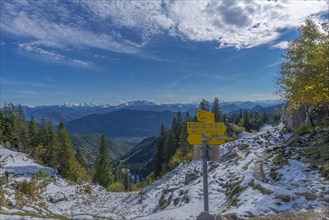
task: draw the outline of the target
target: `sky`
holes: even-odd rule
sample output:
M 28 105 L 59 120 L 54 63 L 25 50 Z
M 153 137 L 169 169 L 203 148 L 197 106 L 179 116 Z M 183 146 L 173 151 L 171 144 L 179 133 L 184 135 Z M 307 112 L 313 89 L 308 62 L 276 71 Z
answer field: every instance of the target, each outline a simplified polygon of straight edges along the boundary
M 276 1 L 264 0 L 215 0 L 161 0 L 116 1 L 96 0 L 39 0 L 2 0 L 0 4 L 1 52 L 1 104 L 8 103 L 31 105 L 45 105 L 71 103 L 117 104 L 131 100 L 147 100 L 162 103 L 184 103 L 203 99 L 213 100 L 216 96 L 221 101 L 269 100 L 278 98 L 275 93 L 276 87 L 274 82 L 280 69 L 280 63 L 289 41 L 298 38 L 298 28 L 309 17 L 318 23 L 328 22 L 329 2 L 324 0 L 281 0 Z

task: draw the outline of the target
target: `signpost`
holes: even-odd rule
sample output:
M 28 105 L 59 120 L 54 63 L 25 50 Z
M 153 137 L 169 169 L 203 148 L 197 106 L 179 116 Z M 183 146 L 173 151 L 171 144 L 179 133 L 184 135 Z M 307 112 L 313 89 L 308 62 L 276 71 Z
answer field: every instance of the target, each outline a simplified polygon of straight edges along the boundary
M 203 174 L 203 181 L 204 203 L 204 212 L 209 213 L 208 189 L 207 170 L 207 161 L 208 149 L 207 145 L 219 145 L 225 143 L 225 139 L 224 135 L 226 130 L 225 124 L 221 122 L 215 122 L 214 113 L 209 112 L 209 102 L 203 99 L 200 105 L 202 110 L 197 110 L 196 115 L 198 122 L 187 122 L 187 129 L 189 135 L 187 139 L 190 144 L 198 145 L 202 145 Z
M 202 110 L 197 110 L 196 115 L 198 121 L 201 122 L 208 122 L 210 123 L 215 121 L 214 114 L 214 113 Z
M 213 134 L 224 135 L 226 128 L 225 124 L 221 122 L 206 123 L 204 122 L 187 122 L 187 127 L 189 135 L 190 134 L 197 134 L 206 133 Z
M 204 134 L 207 139 L 208 137 L 207 144 L 210 145 L 220 145 L 225 143 L 225 139 L 224 136 L 219 135 L 215 134 Z M 202 143 L 201 137 L 202 139 L 202 134 L 189 134 L 188 139 L 187 139 L 190 144 L 199 145 L 203 144 Z

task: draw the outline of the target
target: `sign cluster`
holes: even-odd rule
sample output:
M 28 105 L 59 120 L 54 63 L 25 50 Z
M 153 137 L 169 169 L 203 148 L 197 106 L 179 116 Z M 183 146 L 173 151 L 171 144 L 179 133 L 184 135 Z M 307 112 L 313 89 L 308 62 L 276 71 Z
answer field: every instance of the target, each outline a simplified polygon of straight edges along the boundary
M 223 144 L 225 143 L 224 136 L 226 129 L 226 127 L 224 123 L 220 122 L 215 122 L 215 120 L 214 113 L 202 110 L 197 110 L 196 115 L 198 122 L 187 122 L 188 132 L 189 135 L 187 140 L 191 144 L 202 144 L 202 134 L 205 134 L 206 138 L 208 139 L 207 142 L 208 145 L 218 145 Z

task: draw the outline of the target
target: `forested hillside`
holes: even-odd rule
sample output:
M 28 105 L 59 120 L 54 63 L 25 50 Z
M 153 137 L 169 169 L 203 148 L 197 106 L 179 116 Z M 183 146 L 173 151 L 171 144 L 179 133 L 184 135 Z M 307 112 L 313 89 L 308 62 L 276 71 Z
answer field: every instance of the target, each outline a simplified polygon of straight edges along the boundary
M 144 137 L 153 136 L 157 135 L 159 128 L 162 122 L 165 126 L 169 126 L 171 121 L 173 117 L 176 113 L 168 111 L 158 112 L 147 111 L 131 110 L 122 110 L 118 111 L 112 112 L 106 114 L 90 115 L 71 121 L 67 123 L 67 127 L 70 132 L 78 134 L 86 134 L 103 133 L 110 137 Z
M 94 164 L 100 147 L 101 141 L 101 135 L 99 134 L 76 135 L 75 135 L 70 135 L 75 151 L 79 149 L 85 159 L 86 163 L 86 167 L 91 168 Z M 106 139 L 109 147 L 109 155 L 110 161 L 113 161 L 119 158 L 131 150 L 133 146 L 120 142 L 111 138 L 107 137 Z
M 154 157 L 156 149 L 157 140 L 159 140 L 155 137 L 150 137 L 145 139 L 125 154 L 118 159 L 115 163 L 120 164 L 129 169 L 132 175 L 136 175 L 139 179 L 143 179 L 149 175 L 153 172 L 154 166 L 155 160 L 154 162 Z

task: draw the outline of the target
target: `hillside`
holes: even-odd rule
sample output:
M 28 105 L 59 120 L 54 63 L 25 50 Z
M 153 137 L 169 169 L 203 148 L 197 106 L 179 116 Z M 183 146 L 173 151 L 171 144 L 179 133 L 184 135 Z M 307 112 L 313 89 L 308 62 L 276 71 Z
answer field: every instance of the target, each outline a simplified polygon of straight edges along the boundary
M 316 141 L 317 145 L 328 145 L 327 130 L 318 130 L 319 137 L 309 134 L 297 138 L 289 133 L 288 134 L 282 125 L 276 127 L 267 126 L 257 133 L 253 134 L 245 132 L 241 134 L 238 140 L 226 144 L 221 147 L 221 162 L 208 162 L 210 213 L 223 217 L 230 217 L 230 219 L 261 216 L 276 215 L 279 219 L 283 219 L 291 213 L 292 219 L 324 219 L 329 217 L 329 181 L 319 174 L 318 167 L 307 164 L 298 152 L 311 142 Z M 185 165 L 181 165 L 168 174 L 140 192 L 130 192 L 120 193 L 108 192 L 96 185 L 72 185 L 63 180 L 53 169 L 40 166 L 30 159 L 24 154 L 12 151 L 0 146 L 1 163 L 0 170 L 1 181 L 0 218 L 2 219 L 26 216 L 53 218 L 94 219 L 102 218 L 123 219 L 195 219 L 203 211 L 202 176 L 201 161 L 194 161 Z M 31 196 L 21 186 L 23 180 L 30 181 L 36 185 L 37 197 Z M 56 181 L 39 173 L 34 174 L 41 170 L 51 175 L 56 175 Z M 8 182 L 4 176 L 6 170 L 9 174 Z
M 98 114 L 90 115 L 71 121 L 66 124 L 66 127 L 70 133 L 81 134 L 89 134 L 102 133 L 110 137 L 142 137 L 157 136 L 162 122 L 166 126 L 170 125 L 173 117 L 177 114 L 169 111 L 157 112 L 150 111 L 130 110 L 121 110 L 103 114 Z
M 100 144 L 101 140 L 101 135 L 99 134 L 89 134 L 87 135 L 71 135 L 70 137 L 75 150 L 79 148 L 82 154 L 86 160 L 86 163 L 87 167 L 91 167 L 95 162 L 96 158 L 99 153 Z M 113 161 L 124 155 L 132 149 L 132 146 L 107 137 L 106 139 L 109 147 L 110 156 L 110 160 Z
M 150 174 L 153 171 L 154 167 L 154 155 L 156 151 L 157 138 L 155 137 L 150 137 L 145 139 L 120 158 L 119 159 L 120 163 L 121 163 L 125 166 L 123 167 L 129 168 L 131 173 L 138 176 L 142 178 L 144 178 Z

